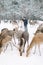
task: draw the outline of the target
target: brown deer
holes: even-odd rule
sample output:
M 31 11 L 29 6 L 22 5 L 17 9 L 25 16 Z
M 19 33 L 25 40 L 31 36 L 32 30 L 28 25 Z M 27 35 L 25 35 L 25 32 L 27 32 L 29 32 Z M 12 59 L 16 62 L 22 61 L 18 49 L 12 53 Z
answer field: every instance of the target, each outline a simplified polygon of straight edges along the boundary
M 6 34 L 2 36 L 0 33 L 0 54 L 3 51 L 3 49 L 6 46 L 6 50 L 8 46 L 10 44 L 8 43 L 10 41 L 11 42 L 12 37 L 8 35 L 6 35 Z M 11 43 L 10 43 L 11 46 Z M 6 35 L 6 36 L 5 35 Z
M 20 40 L 19 47 L 20 56 L 22 56 L 22 54 L 24 51 L 25 45 L 27 41 L 28 44 L 29 37 L 29 33 L 26 31 L 18 30 L 16 27 L 16 32 L 14 28 L 15 33 L 15 35 L 18 39 L 19 42 Z
M 23 52 L 24 52 L 26 41 L 28 45 L 29 37 L 29 33 L 26 31 L 24 31 L 21 36 L 20 41 L 20 46 L 19 44 L 20 50 L 19 49 L 20 53 L 20 55 L 21 57 Z
M 14 35 L 15 36 L 20 40 L 20 44 L 19 47 L 16 46 L 16 45 L 12 43 L 16 48 L 19 48 L 17 49 L 20 51 L 20 55 L 22 55 L 25 45 L 26 41 L 28 41 L 29 35 L 27 31 L 24 31 L 24 32 L 20 30 L 16 29 L 18 28 L 11 30 L 7 30 L 6 28 L 1 30 L 1 34 L 0 39 L 1 37 L 0 42 L 1 45 L 2 43 L 2 46 L 0 50 L 1 53 L 3 51 L 3 47 L 7 46 L 6 47 L 7 50 L 7 48 L 9 44 L 9 43 L 6 42 L 12 41 L 11 40 Z M 2 50 L 1 51 L 1 49 L 2 49 Z M 11 43 L 10 43 L 10 44 L 11 44 Z
M 14 31 L 13 30 L 9 30 L 6 28 L 5 28 L 1 30 L 0 37 L 0 54 L 3 50 L 3 46 L 4 48 L 6 45 L 6 50 L 9 44 L 11 45 L 11 49 L 12 47 L 13 42 L 12 44 L 11 42 L 12 38 L 14 35 Z M 15 44 L 14 46 L 19 49 Z M 10 42 L 10 43 L 6 43 L 9 42 Z
M 26 52 L 27 52 L 26 56 L 28 56 L 29 52 L 33 47 L 35 44 L 35 46 L 38 45 L 38 47 L 40 55 L 41 55 L 40 48 L 40 44 L 43 43 L 43 33 L 37 33 L 33 38 L 31 42 L 29 47 L 28 47 Z M 36 46 L 35 49 L 36 51 Z

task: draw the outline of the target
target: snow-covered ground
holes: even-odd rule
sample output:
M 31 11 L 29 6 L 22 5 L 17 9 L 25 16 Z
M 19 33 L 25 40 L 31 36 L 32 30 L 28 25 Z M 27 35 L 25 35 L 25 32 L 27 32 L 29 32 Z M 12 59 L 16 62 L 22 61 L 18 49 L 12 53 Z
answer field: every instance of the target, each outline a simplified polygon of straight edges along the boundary
M 27 58 L 24 53 L 23 56 L 19 56 L 19 52 L 17 48 L 13 47 L 13 49 L 12 51 L 10 46 L 11 45 L 9 45 L 6 51 L 4 52 L 6 53 L 1 52 L 3 53 L 0 55 L 0 65 L 43 65 L 43 45 L 41 45 L 41 56 L 39 55 L 38 48 L 36 50 L 36 54 L 35 55 L 33 54 L 34 48 L 32 49 L 29 56 Z M 28 28 L 29 36 L 29 43 L 30 43 L 34 35 L 35 31 L 36 31 L 38 26 L 42 23 L 43 23 L 43 22 L 39 21 L 38 20 L 39 24 L 37 25 L 30 26 L 29 22 L 28 24 Z M 0 25 L 0 32 L 1 30 L 1 29 L 5 28 L 12 29 L 15 27 L 13 25 L 9 23 L 4 23 L 2 20 L 2 23 Z M 17 40 L 16 39 L 16 41 L 17 41 Z

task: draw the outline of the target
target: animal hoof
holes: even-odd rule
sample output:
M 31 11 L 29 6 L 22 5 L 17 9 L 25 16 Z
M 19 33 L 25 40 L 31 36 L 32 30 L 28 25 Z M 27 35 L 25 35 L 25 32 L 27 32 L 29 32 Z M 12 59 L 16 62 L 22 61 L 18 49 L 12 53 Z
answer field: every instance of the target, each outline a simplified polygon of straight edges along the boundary
M 22 53 L 20 53 L 20 56 L 22 56 Z

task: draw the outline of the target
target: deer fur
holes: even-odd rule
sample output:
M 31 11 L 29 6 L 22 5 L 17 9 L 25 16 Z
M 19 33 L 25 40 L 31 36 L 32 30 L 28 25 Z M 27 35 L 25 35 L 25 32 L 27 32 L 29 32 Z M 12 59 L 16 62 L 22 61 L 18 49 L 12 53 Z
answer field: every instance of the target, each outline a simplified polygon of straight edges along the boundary
M 13 30 L 9 30 L 6 28 L 5 28 L 1 30 L 0 37 L 0 54 L 1 52 L 2 47 L 6 46 L 7 44 L 8 46 L 7 42 L 11 41 L 13 36 L 14 36 L 14 31 Z M 18 48 L 18 47 L 14 45 L 14 46 Z M 11 45 L 11 44 L 10 43 L 10 45 Z
M 38 47 L 40 55 L 41 55 L 40 48 L 40 44 L 43 43 L 43 33 L 37 33 L 33 38 L 30 44 L 30 46 L 28 46 L 27 51 L 26 57 L 27 56 L 29 56 L 27 55 L 31 52 L 29 52 L 33 47 L 34 45 L 38 45 Z
M 21 56 L 24 50 L 25 47 L 26 41 L 28 44 L 29 37 L 29 33 L 26 31 L 24 31 L 16 29 L 16 32 L 14 28 L 15 34 L 15 35 L 20 42 L 19 45 L 20 51 L 19 49 L 20 55 Z M 23 51 L 21 53 L 22 48 L 23 49 Z M 23 46 L 24 48 L 21 47 Z

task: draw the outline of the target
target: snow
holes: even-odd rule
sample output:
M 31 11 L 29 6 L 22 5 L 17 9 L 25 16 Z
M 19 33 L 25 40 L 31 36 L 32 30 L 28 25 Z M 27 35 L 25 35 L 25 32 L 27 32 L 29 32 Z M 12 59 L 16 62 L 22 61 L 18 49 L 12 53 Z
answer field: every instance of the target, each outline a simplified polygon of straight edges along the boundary
M 41 56 L 39 55 L 38 48 L 36 50 L 36 54 L 33 54 L 34 48 L 30 51 L 30 53 L 28 57 L 24 56 L 26 55 L 24 53 L 23 56 L 19 56 L 19 52 L 17 48 L 13 47 L 13 49 L 12 51 L 10 46 L 11 45 L 9 45 L 6 51 L 5 52 L 4 54 L 3 51 L 1 55 L 0 53 L 0 65 L 43 65 L 43 45 L 41 45 Z M 40 23 L 32 26 L 30 26 L 29 22 L 28 24 L 27 28 L 28 26 L 29 38 L 29 45 L 30 43 L 31 42 L 35 32 L 36 31 L 38 26 L 43 22 L 39 21 L 38 22 Z M 14 27 L 12 24 L 8 23 L 1 22 L 0 27 L 0 32 L 1 30 L 2 29 L 7 27 L 9 29 L 13 29 Z M 17 40 L 16 41 L 17 43 Z

